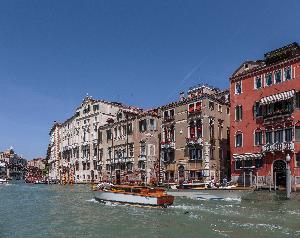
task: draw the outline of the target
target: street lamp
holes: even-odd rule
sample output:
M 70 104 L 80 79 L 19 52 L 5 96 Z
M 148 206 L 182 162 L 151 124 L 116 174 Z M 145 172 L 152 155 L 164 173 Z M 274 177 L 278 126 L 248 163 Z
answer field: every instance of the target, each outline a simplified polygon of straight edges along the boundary
M 286 157 L 286 164 L 287 162 L 286 171 L 286 193 L 287 199 L 290 199 L 291 195 L 291 175 L 290 164 L 291 158 L 289 154 L 287 154 Z

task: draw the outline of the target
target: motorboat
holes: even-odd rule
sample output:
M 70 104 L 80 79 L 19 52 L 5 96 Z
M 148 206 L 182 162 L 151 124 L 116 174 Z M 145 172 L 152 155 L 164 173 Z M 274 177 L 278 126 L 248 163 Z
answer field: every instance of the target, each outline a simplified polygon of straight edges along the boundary
M 145 206 L 151 206 L 166 207 L 172 205 L 174 201 L 174 196 L 166 194 L 165 190 L 162 188 L 155 188 L 144 186 L 119 185 L 106 184 L 99 184 L 95 190 L 94 188 L 95 194 L 95 199 L 101 202 L 105 202 L 109 201 L 110 202 L 130 204 Z
M 3 184 L 8 184 L 8 180 L 4 178 L 0 178 L 0 185 Z
M 47 184 L 47 182 L 42 180 L 37 180 L 33 183 L 36 184 Z

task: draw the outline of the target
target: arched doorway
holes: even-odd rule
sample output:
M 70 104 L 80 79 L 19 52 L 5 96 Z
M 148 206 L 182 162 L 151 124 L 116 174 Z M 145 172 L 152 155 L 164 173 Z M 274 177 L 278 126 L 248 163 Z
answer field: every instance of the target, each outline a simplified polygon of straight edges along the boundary
M 285 161 L 281 160 L 276 160 L 273 164 L 273 175 L 275 180 L 276 178 L 276 186 L 281 186 L 286 187 L 286 165 Z

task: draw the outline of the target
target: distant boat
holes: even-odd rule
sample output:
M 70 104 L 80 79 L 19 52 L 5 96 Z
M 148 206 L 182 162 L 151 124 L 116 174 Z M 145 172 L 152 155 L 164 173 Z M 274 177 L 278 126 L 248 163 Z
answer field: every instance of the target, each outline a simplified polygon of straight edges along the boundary
M 0 185 L 3 184 L 8 184 L 8 180 L 4 178 L 5 179 L 1 178 L 0 179 Z
M 39 180 L 37 180 L 33 183 L 36 184 L 47 184 L 47 182 L 45 181 Z
M 146 206 L 155 206 L 166 207 L 172 205 L 174 200 L 174 196 L 166 194 L 165 190 L 161 188 L 153 188 L 142 186 L 119 185 L 105 184 L 99 184 L 95 190 L 95 199 L 102 202 L 107 202 L 105 201 L 120 203 L 139 205 Z

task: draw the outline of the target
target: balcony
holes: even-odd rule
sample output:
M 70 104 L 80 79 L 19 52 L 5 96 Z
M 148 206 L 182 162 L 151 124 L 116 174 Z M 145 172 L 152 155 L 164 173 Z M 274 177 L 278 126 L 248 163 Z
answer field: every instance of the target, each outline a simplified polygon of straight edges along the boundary
M 122 157 L 117 157 L 119 158 L 115 158 L 113 159 L 114 163 L 124 163 L 128 162 L 128 159 L 130 158 Z
M 78 145 L 79 144 L 75 142 L 74 144 L 73 142 L 72 148 L 76 148 Z
M 191 116 L 197 115 L 197 116 L 202 114 L 201 107 L 200 109 L 190 110 L 188 112 L 188 117 L 193 117 Z
M 161 142 L 161 148 L 164 149 L 175 149 L 175 142 L 168 140 L 169 141 Z
M 202 145 L 203 145 L 203 139 L 201 138 L 186 138 L 186 142 L 187 146 Z
M 145 154 L 141 154 L 143 155 L 139 155 L 138 160 L 141 161 L 146 161 L 146 159 L 147 159 Z
M 263 119 L 269 119 L 275 117 L 287 116 L 291 115 L 294 111 L 294 108 L 288 108 L 290 109 L 285 109 L 273 111 L 274 112 L 264 113 L 263 115 Z
M 163 119 L 163 123 L 165 123 L 170 122 L 174 120 L 174 116 L 167 116 L 169 117 L 164 117 Z
M 203 164 L 201 163 L 203 163 L 203 159 L 200 157 L 196 157 L 192 158 L 190 156 L 188 162 L 192 164 L 199 163 Z
M 134 162 L 134 158 L 132 157 L 128 157 L 125 159 L 126 163 L 132 162 L 133 163 Z
M 89 141 L 84 141 L 82 144 L 82 146 L 84 146 L 89 145 Z
M 282 151 L 289 150 L 293 151 L 294 149 L 294 142 L 282 142 L 284 143 L 279 143 L 267 144 L 262 146 L 262 152 L 264 153 L 271 152 Z
M 106 162 L 108 164 L 112 164 L 113 163 L 113 159 L 107 159 Z

